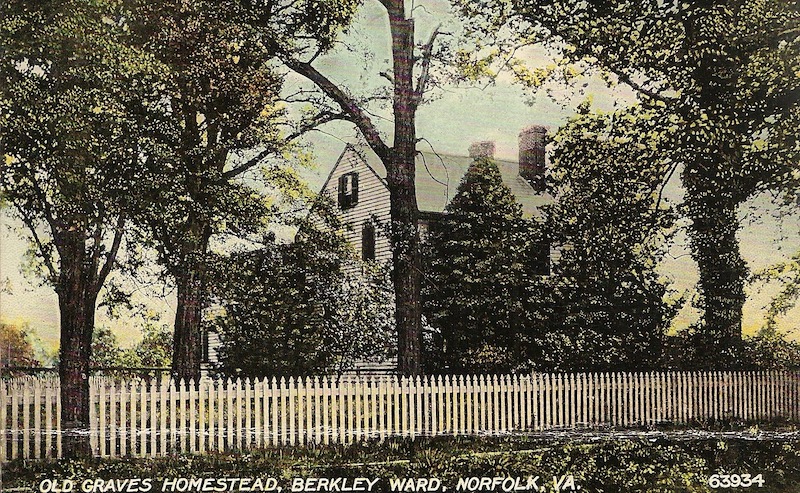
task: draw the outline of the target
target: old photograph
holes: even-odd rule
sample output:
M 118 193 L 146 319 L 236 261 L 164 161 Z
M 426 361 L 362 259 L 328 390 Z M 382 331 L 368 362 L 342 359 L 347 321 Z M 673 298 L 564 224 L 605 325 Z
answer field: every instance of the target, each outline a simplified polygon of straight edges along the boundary
M 800 2 L 792 0 L 2 0 L 0 18 L 0 491 L 54 493 L 261 492 L 624 492 L 800 491 Z

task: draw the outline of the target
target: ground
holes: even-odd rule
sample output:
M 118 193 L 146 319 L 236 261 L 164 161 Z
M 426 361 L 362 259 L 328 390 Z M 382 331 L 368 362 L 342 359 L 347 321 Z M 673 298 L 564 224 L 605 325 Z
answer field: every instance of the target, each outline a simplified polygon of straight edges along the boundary
M 132 491 L 238 491 L 254 490 L 295 492 L 324 491 L 376 492 L 391 491 L 471 491 L 698 492 L 732 488 L 765 492 L 800 492 L 800 434 L 792 428 L 767 432 L 751 429 L 739 431 L 663 431 L 587 434 L 556 433 L 505 437 L 449 437 L 402 439 L 337 446 L 281 448 L 239 454 L 180 456 L 152 459 L 104 459 L 14 462 L 3 466 L 1 490 L 66 493 L 72 483 L 73 492 Z M 114 483 L 109 479 L 139 479 L 138 485 Z M 208 478 L 209 482 L 190 482 L 189 478 Z

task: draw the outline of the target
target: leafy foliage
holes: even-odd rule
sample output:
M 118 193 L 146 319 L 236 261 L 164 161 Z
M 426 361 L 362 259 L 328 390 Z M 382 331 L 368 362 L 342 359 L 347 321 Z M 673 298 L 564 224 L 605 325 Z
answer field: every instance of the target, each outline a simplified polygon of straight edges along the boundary
M 119 346 L 119 343 L 115 333 L 109 327 L 100 326 L 95 329 L 93 333 L 92 348 L 92 357 L 91 362 L 93 367 L 112 367 L 120 365 L 123 351 Z
M 173 340 L 172 329 L 165 324 L 158 324 L 158 319 L 147 319 L 142 329 L 142 340 L 138 342 L 131 348 L 124 350 L 121 357 L 120 366 L 131 367 L 168 368 L 171 364 Z
M 391 290 L 385 272 L 372 265 L 365 265 L 355 261 L 341 238 L 334 234 L 305 228 L 296 243 L 288 244 L 271 243 L 256 251 L 234 254 L 230 258 L 220 259 L 211 291 L 224 312 L 211 321 L 210 328 L 220 334 L 219 369 L 223 374 L 256 377 L 339 373 L 350 368 L 357 360 L 379 360 L 387 358 L 395 346 L 392 330 Z
M 744 338 L 737 347 L 737 359 L 731 367 L 738 370 L 795 370 L 800 369 L 800 343 L 787 339 L 786 336 L 768 327 L 764 327 L 756 335 Z M 668 349 L 665 364 L 670 367 L 683 370 L 701 368 L 706 366 L 704 355 L 697 354 L 696 349 L 697 344 L 694 339 L 696 336 L 691 327 L 687 330 L 681 331 L 667 341 Z
M 548 328 L 540 342 L 538 367 L 556 370 L 641 370 L 658 365 L 664 335 L 677 308 L 667 301 L 668 286 L 654 270 L 666 251 L 673 229 L 674 212 L 660 195 L 673 163 L 659 153 L 657 134 L 662 123 L 656 109 L 638 107 L 608 115 L 583 113 L 561 128 L 555 138 L 551 177 L 555 202 L 547 208 L 548 227 L 554 247 L 560 251 L 560 257 L 555 264 L 543 305 L 548 308 Z
M 700 307 L 703 311 L 703 323 L 698 328 L 700 351 L 708 355 L 733 346 L 740 338 L 746 269 L 736 237 L 738 206 L 761 189 L 796 185 L 798 150 L 796 132 L 800 110 L 798 103 L 800 47 L 797 27 L 800 15 L 797 2 L 776 0 L 669 3 L 655 0 L 637 0 L 618 2 L 586 2 L 575 0 L 540 2 L 490 0 L 486 2 L 457 1 L 482 45 L 496 40 L 498 48 L 486 63 L 501 62 L 525 83 L 538 85 L 554 77 L 569 81 L 598 67 L 610 83 L 623 83 L 633 88 L 644 102 L 661 105 L 673 121 L 662 129 L 675 128 L 673 138 L 658 141 L 662 153 L 681 165 L 681 178 L 687 191 L 684 211 L 690 222 L 691 252 L 700 269 Z M 516 45 L 546 41 L 561 57 L 554 70 L 542 74 L 525 68 L 517 57 L 506 57 L 502 50 L 506 42 Z M 729 353 L 723 360 L 734 361 L 736 357 Z
M 496 164 L 491 159 L 479 158 L 473 162 L 459 185 L 456 195 L 446 208 L 443 216 L 432 223 L 426 242 L 425 284 L 423 291 L 423 311 L 436 336 L 428 358 L 430 370 L 460 372 L 466 371 L 497 372 L 511 371 L 527 360 L 525 350 L 530 342 L 526 297 L 531 280 L 547 261 L 547 249 L 531 224 L 522 218 L 521 207 L 502 180 Z
M 16 324 L 0 322 L 0 367 L 4 368 L 9 367 L 33 367 L 40 366 L 40 362 L 37 360 L 34 347 L 30 340 L 27 327 L 20 327 Z
M 117 336 L 110 328 L 102 326 L 96 328 L 93 334 L 91 363 L 93 368 L 107 368 L 111 367 L 120 368 L 168 368 L 171 362 L 172 346 L 172 329 L 165 324 L 157 325 L 157 319 L 147 319 L 142 329 L 142 340 L 137 342 L 134 346 L 124 349 L 120 347 Z
M 57 262 L 72 262 L 77 254 L 100 260 L 111 257 L 110 238 L 119 226 L 120 218 L 138 195 L 137 180 L 142 176 L 137 155 L 149 141 L 143 131 L 141 103 L 153 94 L 148 91 L 160 68 L 146 54 L 126 47 L 124 30 L 113 21 L 122 15 L 111 2 L 43 2 L 35 9 L 26 8 L 23 1 L 5 3 L 0 34 L 5 50 L 1 72 L 0 112 L 3 152 L 2 197 L 14 207 L 15 213 L 30 230 L 30 237 L 47 279 L 56 287 L 65 280 Z M 67 252 L 69 233 L 79 231 L 87 243 L 86 252 Z
M 766 282 L 777 281 L 781 287 L 779 293 L 773 297 L 768 307 L 767 318 L 763 330 L 774 333 L 777 329 L 778 320 L 796 306 L 800 295 L 800 251 L 792 256 L 790 260 L 773 265 L 756 273 L 751 280 L 755 282 Z

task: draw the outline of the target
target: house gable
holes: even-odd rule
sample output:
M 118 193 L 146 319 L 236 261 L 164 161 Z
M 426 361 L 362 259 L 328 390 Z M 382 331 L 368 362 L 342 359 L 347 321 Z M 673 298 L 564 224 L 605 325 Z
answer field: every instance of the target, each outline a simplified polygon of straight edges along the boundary
M 390 241 L 384 231 L 390 220 L 389 191 L 385 181 L 358 150 L 348 143 L 327 178 L 320 193 L 327 195 L 336 205 L 344 225 L 343 236 L 354 249 L 358 258 L 364 258 L 365 253 L 374 253 L 374 261 L 385 262 L 391 259 Z M 375 239 L 373 244 L 364 245 L 361 243 Z M 342 190 L 342 186 L 358 188 Z

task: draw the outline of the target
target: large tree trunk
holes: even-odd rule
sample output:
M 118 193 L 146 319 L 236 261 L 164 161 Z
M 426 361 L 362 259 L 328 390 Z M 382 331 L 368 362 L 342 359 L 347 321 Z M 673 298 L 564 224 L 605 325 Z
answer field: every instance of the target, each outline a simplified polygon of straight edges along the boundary
M 745 300 L 744 287 L 748 268 L 742 258 L 736 234 L 740 226 L 737 214 L 738 206 L 748 198 L 753 190 L 754 183 L 742 173 L 742 152 L 740 148 L 740 136 L 749 133 L 748 127 L 737 119 L 737 102 L 730 96 L 738 91 L 733 75 L 740 70 L 740 60 L 731 56 L 711 57 L 707 54 L 707 28 L 709 19 L 714 19 L 717 13 L 705 3 L 687 4 L 684 20 L 690 64 L 694 66 L 692 78 L 697 86 L 697 92 L 689 98 L 696 100 L 685 108 L 690 120 L 699 121 L 707 120 L 710 131 L 701 131 L 702 125 L 687 127 L 685 146 L 691 153 L 681 178 L 687 191 L 686 208 L 688 218 L 692 221 L 689 232 L 692 255 L 698 266 L 700 277 L 698 285 L 702 314 L 702 326 L 696 340 L 696 361 L 700 366 L 717 368 L 736 365 L 737 358 L 736 350 L 741 341 L 742 315 Z
M 389 12 L 392 40 L 394 76 L 394 143 L 389 156 L 390 164 L 387 168 L 387 178 L 390 194 L 393 248 L 393 276 L 396 306 L 396 322 L 398 333 L 398 371 L 404 375 L 416 375 L 422 372 L 422 341 L 420 295 L 421 277 L 421 264 L 419 244 L 418 219 L 415 184 L 415 168 L 416 138 L 415 121 L 416 103 L 414 99 L 413 72 L 414 27 L 413 20 L 405 18 L 404 2 L 399 0 Z
M 746 264 L 741 255 L 736 235 L 739 225 L 737 215 L 738 201 L 729 197 L 721 190 L 700 190 L 695 187 L 687 201 L 687 213 L 692 222 L 690 226 L 690 240 L 693 257 L 698 265 L 700 276 L 698 287 L 700 292 L 700 307 L 702 311 L 702 329 L 697 338 L 698 363 L 703 366 L 735 365 L 734 351 L 741 341 L 742 315 L 745 300 L 744 287 L 747 271 Z
M 62 268 L 57 289 L 59 303 L 61 328 L 59 373 L 61 389 L 61 421 L 63 453 L 65 457 L 91 456 L 89 437 L 89 383 L 92 335 L 94 327 L 95 309 L 98 292 L 94 278 L 95 271 L 85 252 L 83 231 L 65 233 L 60 250 Z
M 344 113 L 361 131 L 370 146 L 382 160 L 387 170 L 387 180 L 390 193 L 390 208 L 393 249 L 393 276 L 396 306 L 396 323 L 398 334 L 398 372 L 408 375 L 418 374 L 422 371 L 420 290 L 421 268 L 415 183 L 415 165 L 416 143 L 415 114 L 425 90 L 431 58 L 431 50 L 439 28 L 434 31 L 420 58 L 422 66 L 414 88 L 414 21 L 406 17 L 405 0 L 380 0 L 388 13 L 392 38 L 393 72 L 390 77 L 393 81 L 394 142 L 392 147 L 387 146 L 380 134 L 372 123 L 368 114 L 350 95 L 313 67 L 311 62 L 303 62 L 294 58 L 292 54 L 284 53 L 287 65 L 313 82 L 328 96 L 338 103 Z
M 211 229 L 208 221 L 191 213 L 186 224 L 186 235 L 180 249 L 180 260 L 174 272 L 177 290 L 177 303 L 174 330 L 172 372 L 173 378 L 186 381 L 193 379 L 196 383 L 201 376 L 202 349 L 201 345 L 202 317 L 206 296 L 206 258 Z M 192 188 L 195 196 L 199 196 L 199 192 Z
M 184 271 L 176 275 L 177 293 L 177 304 L 174 331 L 172 373 L 174 379 L 188 381 L 192 378 L 196 383 L 200 377 L 202 353 L 201 340 L 203 300 L 205 295 L 204 270 L 202 266 L 202 259 L 195 258 L 186 263 Z

